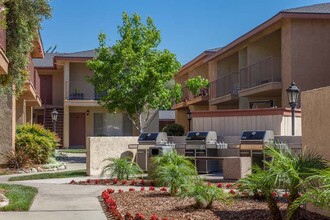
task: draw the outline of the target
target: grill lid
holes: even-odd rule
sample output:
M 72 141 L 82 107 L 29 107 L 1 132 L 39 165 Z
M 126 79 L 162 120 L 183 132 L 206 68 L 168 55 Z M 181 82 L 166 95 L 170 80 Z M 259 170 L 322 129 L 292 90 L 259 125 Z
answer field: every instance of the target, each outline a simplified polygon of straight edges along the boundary
M 207 131 L 202 131 L 200 132 L 188 132 L 188 133 L 186 137 L 186 144 L 204 144 L 202 145 L 209 144 L 215 144 L 217 140 L 217 135 L 215 131 L 211 131 L 205 132 Z
M 146 144 L 144 143 L 150 144 L 150 143 L 154 144 L 161 143 L 166 143 L 168 141 L 167 134 L 164 132 L 150 132 L 148 133 L 141 133 L 138 139 L 138 143 L 141 144 Z
M 186 140 L 206 140 L 206 138 L 208 134 L 208 132 L 189 132 L 186 137 Z
M 266 143 L 270 142 L 274 140 L 274 135 L 273 131 L 268 130 L 266 131 L 243 131 L 241 137 L 241 143 Z

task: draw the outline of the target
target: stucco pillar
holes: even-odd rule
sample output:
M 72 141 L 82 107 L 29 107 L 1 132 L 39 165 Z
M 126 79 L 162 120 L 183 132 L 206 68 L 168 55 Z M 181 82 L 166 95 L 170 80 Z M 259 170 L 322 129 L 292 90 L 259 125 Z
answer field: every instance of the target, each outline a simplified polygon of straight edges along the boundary
M 292 29 L 291 20 L 287 19 L 283 21 L 283 25 L 281 31 L 281 69 L 282 91 L 282 107 L 290 107 L 288 101 L 286 90 L 294 79 L 292 79 Z
M 69 110 L 70 112 L 69 106 L 64 106 L 63 119 L 63 147 L 65 148 L 69 148 L 69 127 L 70 129 L 69 124 Z
M 69 91 L 70 77 L 70 66 L 69 62 L 65 62 L 64 65 L 64 100 L 69 99 L 67 98 L 69 95 L 69 93 L 70 89 Z
M 16 120 L 17 124 L 25 124 L 26 122 L 26 103 L 24 99 L 18 98 L 16 101 Z
M 0 95 L 0 151 L 1 153 L 5 153 L 15 148 L 15 133 L 16 127 L 15 102 L 16 102 L 15 98 L 11 95 Z M 5 164 L 6 162 L 1 156 L 0 159 L 0 164 Z
M 33 123 L 33 107 L 31 106 L 26 106 L 26 123 L 31 124 Z

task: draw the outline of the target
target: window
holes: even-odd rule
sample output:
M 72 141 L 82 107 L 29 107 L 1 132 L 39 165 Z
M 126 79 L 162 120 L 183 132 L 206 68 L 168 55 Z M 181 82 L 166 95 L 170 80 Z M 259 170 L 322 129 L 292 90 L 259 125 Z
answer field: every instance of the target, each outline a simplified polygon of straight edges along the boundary
M 126 114 L 120 113 L 113 114 L 107 113 L 94 113 L 94 135 L 97 136 L 131 136 L 132 134 L 132 122 L 131 122 Z

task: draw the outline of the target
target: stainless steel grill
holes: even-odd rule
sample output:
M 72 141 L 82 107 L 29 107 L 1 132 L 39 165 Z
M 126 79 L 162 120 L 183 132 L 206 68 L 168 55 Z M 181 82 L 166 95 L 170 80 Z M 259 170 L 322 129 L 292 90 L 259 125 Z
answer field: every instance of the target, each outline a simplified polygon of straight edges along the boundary
M 240 151 L 240 156 L 243 157 L 247 157 L 245 156 L 251 157 L 252 163 L 252 164 L 256 164 L 260 166 L 261 167 L 265 167 L 263 161 L 267 160 L 263 151 L 266 145 L 274 141 L 274 135 L 273 131 L 268 130 L 266 131 L 243 131 L 241 136 Z
M 168 142 L 168 138 L 166 133 L 164 132 L 150 132 L 148 133 L 141 133 L 138 139 L 138 144 L 136 145 L 130 145 L 129 148 L 133 148 L 137 149 L 136 160 L 137 164 L 141 167 L 141 169 L 145 171 L 148 169 L 149 161 L 149 157 L 161 155 L 167 152 L 171 151 L 175 148 L 175 144 L 171 143 Z
M 217 141 L 217 133 L 214 131 L 201 131 L 195 132 L 188 132 L 187 137 L 186 135 L 185 155 L 192 158 L 205 157 L 218 157 L 218 150 L 222 146 Z M 203 160 L 199 160 L 195 159 L 194 162 L 198 172 L 201 173 L 207 173 L 212 172 L 219 171 L 219 161 L 208 161 L 207 159 Z

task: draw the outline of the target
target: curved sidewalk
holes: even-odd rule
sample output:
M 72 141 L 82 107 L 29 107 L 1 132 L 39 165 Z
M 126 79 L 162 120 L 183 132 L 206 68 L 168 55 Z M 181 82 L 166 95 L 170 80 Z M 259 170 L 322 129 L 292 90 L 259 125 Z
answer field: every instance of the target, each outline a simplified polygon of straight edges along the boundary
M 107 220 L 97 197 L 100 196 L 102 191 L 109 187 L 105 186 L 87 186 L 63 184 L 69 182 L 72 178 L 68 179 L 56 179 L 34 180 L 27 181 L 7 182 L 9 177 L 18 175 L 10 175 L 6 176 L 0 176 L 0 183 L 16 184 L 32 186 L 38 188 L 38 192 L 29 211 L 27 212 L 0 212 L 0 220 L 77 220 Z M 80 162 L 77 163 L 73 162 L 67 162 L 68 170 L 76 170 L 85 168 L 85 164 Z M 75 179 L 86 179 L 90 177 L 82 177 L 80 178 L 74 178 Z

